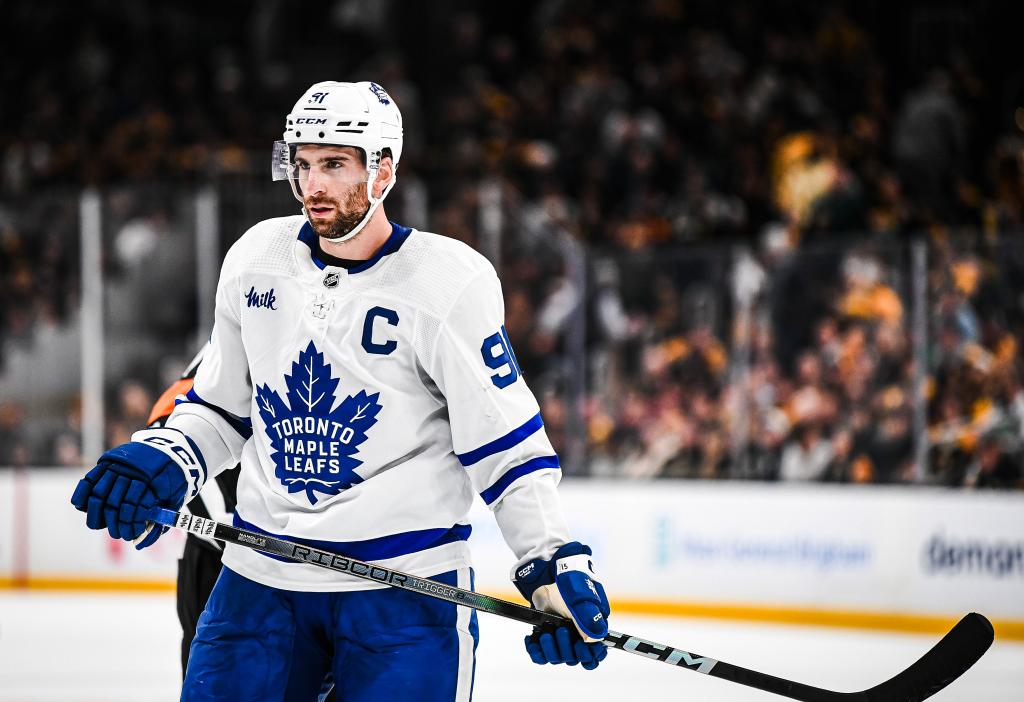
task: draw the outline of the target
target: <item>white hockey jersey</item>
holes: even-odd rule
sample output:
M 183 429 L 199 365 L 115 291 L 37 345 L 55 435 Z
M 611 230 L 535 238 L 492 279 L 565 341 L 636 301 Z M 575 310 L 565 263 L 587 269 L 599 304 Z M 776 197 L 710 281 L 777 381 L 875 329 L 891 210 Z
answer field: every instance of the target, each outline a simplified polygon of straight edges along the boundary
M 536 400 L 524 382 L 503 326 L 504 311 L 499 281 L 488 260 L 457 240 L 393 225 L 391 237 L 371 260 L 347 270 L 326 265 L 312 254 L 316 234 L 301 215 L 264 221 L 249 230 L 226 254 L 218 287 L 214 331 L 191 392 L 178 403 L 167 424 L 192 439 L 205 464 L 200 483 L 241 461 L 235 524 L 290 538 L 425 577 L 469 565 L 467 513 L 476 494 L 490 506 L 518 562 L 550 555 L 569 538 L 555 488 L 560 476 L 558 460 L 546 436 Z M 222 560 L 232 570 L 263 584 L 291 590 L 330 591 L 373 588 L 374 584 L 229 544 Z

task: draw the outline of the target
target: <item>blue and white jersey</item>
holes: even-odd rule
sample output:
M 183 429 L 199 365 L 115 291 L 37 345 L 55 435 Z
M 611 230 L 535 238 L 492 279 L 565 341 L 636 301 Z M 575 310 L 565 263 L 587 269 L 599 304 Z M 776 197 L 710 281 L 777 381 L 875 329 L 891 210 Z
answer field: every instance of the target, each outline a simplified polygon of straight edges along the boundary
M 327 265 L 313 256 L 315 233 L 301 215 L 264 221 L 249 230 L 226 254 L 218 287 L 214 331 L 191 391 L 177 405 L 167 424 L 190 437 L 202 453 L 205 480 L 241 461 L 235 524 L 312 543 L 318 546 L 424 576 L 470 566 L 467 515 L 476 494 L 492 508 L 504 536 L 519 562 L 550 555 L 569 538 L 556 491 L 560 465 L 544 430 L 538 404 L 523 379 L 503 325 L 504 309 L 499 280 L 488 260 L 457 240 L 393 225 L 392 234 L 373 259 L 348 270 Z M 232 570 L 263 584 L 291 590 L 330 591 L 373 588 L 373 584 L 307 565 L 281 560 L 229 544 L 222 560 Z

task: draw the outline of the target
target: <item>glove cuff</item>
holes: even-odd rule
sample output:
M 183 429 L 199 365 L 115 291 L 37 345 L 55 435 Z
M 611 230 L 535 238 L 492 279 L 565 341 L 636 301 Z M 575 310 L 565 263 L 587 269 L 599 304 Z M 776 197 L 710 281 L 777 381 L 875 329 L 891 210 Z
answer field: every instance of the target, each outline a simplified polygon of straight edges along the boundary
M 193 499 L 206 481 L 208 474 L 207 467 L 202 455 L 195 443 L 183 433 L 177 430 L 164 428 L 143 429 L 134 433 L 131 438 L 133 442 L 137 442 L 160 453 L 165 463 L 165 469 L 162 475 L 154 475 L 154 480 L 164 482 L 163 488 L 176 499 L 175 509 Z M 171 465 L 166 465 L 169 458 Z
M 515 571 L 512 582 L 527 601 L 533 604 L 532 595 L 538 588 L 554 582 L 553 576 L 550 572 L 549 562 L 542 559 L 535 559 L 525 564 Z
M 576 541 L 564 544 L 556 550 L 551 559 L 553 562 L 563 558 L 582 555 L 592 556 L 592 549 L 588 546 Z
M 591 561 L 592 551 L 590 547 L 578 542 L 570 542 L 559 547 L 549 560 L 539 558 L 528 562 L 515 571 L 512 582 L 528 602 L 533 603 L 533 594 L 538 588 L 556 583 L 557 574 L 573 570 L 579 570 L 593 575 L 593 570 Z

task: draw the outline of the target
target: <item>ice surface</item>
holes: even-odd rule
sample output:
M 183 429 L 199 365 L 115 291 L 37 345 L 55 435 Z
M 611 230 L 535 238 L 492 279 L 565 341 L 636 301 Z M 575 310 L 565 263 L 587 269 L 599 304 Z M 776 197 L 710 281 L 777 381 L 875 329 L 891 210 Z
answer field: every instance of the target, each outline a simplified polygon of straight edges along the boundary
M 0 701 L 9 702 L 170 702 L 178 699 L 179 681 L 178 645 L 180 636 L 171 595 L 44 593 L 25 593 L 0 591 Z M 939 639 L 939 635 L 886 634 L 810 627 L 771 626 L 707 620 L 616 615 L 611 621 L 617 630 L 810 684 L 843 691 L 862 689 L 881 682 L 913 662 Z M 597 672 L 531 664 L 522 648 L 523 625 L 480 614 L 481 633 L 474 699 L 478 702 L 518 701 L 542 691 L 547 699 L 644 699 L 722 702 L 768 702 L 783 698 L 613 650 Z M 998 642 L 969 673 L 933 698 L 938 702 L 1016 702 L 1024 698 L 1024 644 Z

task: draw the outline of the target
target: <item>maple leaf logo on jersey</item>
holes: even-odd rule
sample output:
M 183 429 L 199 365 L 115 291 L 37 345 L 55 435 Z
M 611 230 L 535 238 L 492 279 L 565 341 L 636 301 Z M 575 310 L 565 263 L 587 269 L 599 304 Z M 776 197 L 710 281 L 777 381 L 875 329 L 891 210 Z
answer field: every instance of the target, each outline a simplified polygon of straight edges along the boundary
M 271 456 L 276 464 L 275 474 L 290 493 L 305 491 L 311 505 L 318 501 L 317 493 L 334 496 L 364 479 L 354 471 L 363 462 L 354 457 L 358 448 L 367 438 L 367 432 L 377 421 L 377 416 L 382 408 L 378 401 L 379 393 L 368 395 L 365 390 L 349 396 L 334 407 L 339 379 L 331 377 L 331 367 L 311 341 L 292 366 L 291 373 L 285 375 L 287 404 L 267 383 L 256 387 L 257 404 L 272 448 Z

